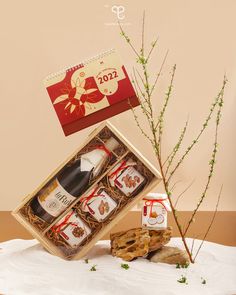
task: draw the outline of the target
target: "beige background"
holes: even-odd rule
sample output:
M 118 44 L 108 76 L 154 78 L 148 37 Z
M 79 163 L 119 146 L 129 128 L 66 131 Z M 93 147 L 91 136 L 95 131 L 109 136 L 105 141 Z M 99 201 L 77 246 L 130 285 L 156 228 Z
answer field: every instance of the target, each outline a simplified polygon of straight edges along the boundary
M 146 40 L 150 43 L 154 37 L 159 36 L 159 47 L 153 61 L 153 71 L 156 71 L 166 50 L 170 50 L 169 56 L 164 75 L 158 89 L 155 104 L 158 109 L 160 99 L 167 85 L 168 74 L 173 63 L 177 63 L 177 72 L 173 98 L 168 114 L 168 120 L 165 132 L 165 154 L 171 149 L 189 113 L 191 126 L 186 137 L 186 142 L 190 142 L 191 138 L 199 129 L 211 102 L 220 87 L 223 76 L 226 71 L 229 81 L 225 97 L 226 99 L 220 134 L 220 149 L 216 174 L 209 193 L 208 201 L 202 204 L 201 210 L 212 210 L 215 203 L 216 195 L 222 182 L 224 186 L 220 210 L 236 210 L 235 191 L 235 108 L 236 78 L 236 41 L 235 37 L 236 25 L 235 13 L 236 9 L 236 1 L 182 1 L 114 1 L 1 1 L 0 24 L 1 53 L 0 58 L 0 97 L 1 103 L 0 114 L 1 122 L 0 127 L 1 143 L 0 164 L 1 162 L 0 210 L 11 210 L 19 203 L 21 198 L 30 192 L 68 156 L 86 137 L 94 127 L 89 128 L 66 138 L 64 136 L 42 82 L 43 78 L 67 65 L 74 64 L 110 48 L 117 47 L 129 72 L 135 62 L 132 53 L 121 38 L 117 26 L 113 24 L 116 16 L 110 11 L 113 4 L 126 6 L 124 25 L 138 47 L 140 34 L 141 14 L 145 7 L 147 16 L 147 32 Z M 211 143 L 214 128 L 212 124 L 191 157 L 175 176 L 180 182 L 175 195 L 195 178 L 194 185 L 180 203 L 180 210 L 191 210 L 206 180 Z M 149 160 L 156 162 L 149 143 L 144 141 L 129 111 L 111 119 L 112 123 L 131 140 Z

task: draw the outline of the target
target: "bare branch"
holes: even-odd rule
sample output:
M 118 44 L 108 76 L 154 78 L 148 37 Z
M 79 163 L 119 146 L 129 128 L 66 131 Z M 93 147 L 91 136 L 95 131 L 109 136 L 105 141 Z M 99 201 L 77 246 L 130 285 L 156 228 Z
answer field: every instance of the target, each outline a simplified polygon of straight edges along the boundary
M 164 116 L 166 109 L 168 105 L 171 94 L 172 91 L 174 78 L 176 69 L 176 65 L 174 65 L 173 69 L 172 69 L 170 85 L 169 84 L 168 90 L 165 96 L 164 104 L 160 112 L 159 118 L 155 128 L 156 129 L 159 124 L 158 132 L 158 136 L 157 147 L 161 158 L 161 143 L 163 131 L 163 126 Z
M 195 240 L 199 238 L 201 235 L 196 235 L 193 239 L 191 247 L 191 256 L 193 253 Z
M 174 78 L 176 69 L 176 65 L 174 65 L 172 70 L 170 84 L 168 87 L 168 89 L 165 95 L 165 98 L 163 106 L 160 112 L 160 113 L 157 124 L 156 123 L 155 129 L 159 126 L 159 139 L 162 134 L 163 130 L 163 120 L 166 109 L 168 105 L 168 104 L 171 94 L 172 91 Z
M 168 54 L 169 51 L 167 51 L 163 60 L 159 71 L 157 75 L 153 85 L 151 89 L 150 95 L 152 95 L 153 92 L 155 88 L 159 78 L 161 74 L 165 63 L 167 58 Z
M 136 90 L 139 90 L 139 92 L 137 91 L 135 92 L 142 94 L 140 96 L 145 100 L 146 100 L 145 96 L 145 92 L 144 94 L 141 88 L 137 79 L 136 73 L 135 72 L 135 68 L 133 68 L 134 82 L 136 83 L 134 83 Z
M 151 58 L 151 55 L 156 45 L 159 38 L 157 37 L 155 41 L 153 42 L 152 42 L 150 51 L 149 52 L 147 56 L 146 60 L 148 63 L 150 56 Z
M 223 185 L 222 185 L 218 196 L 216 205 L 214 213 L 210 223 L 205 234 L 199 247 L 194 257 L 194 261 L 195 261 L 197 256 L 198 256 L 199 252 L 202 247 L 204 242 L 205 242 L 207 235 L 208 235 L 213 224 L 217 213 L 220 199 L 223 187 Z
M 141 93 L 141 95 L 144 100 L 144 102 L 139 98 L 139 100 L 142 111 L 145 115 L 146 116 L 150 126 L 150 114 L 149 110 L 145 107 L 144 103 L 148 103 L 147 102 L 147 100 L 144 93 L 143 93 L 136 76 L 135 71 L 133 68 L 134 76 L 134 80 L 135 78 L 134 85 L 136 93 L 140 93 L 138 92 L 138 88 Z
M 207 127 L 212 115 L 216 107 L 223 96 L 224 94 L 225 84 L 226 86 L 227 80 L 225 76 L 224 78 L 222 87 L 215 100 L 205 121 L 200 131 L 197 136 L 188 147 L 180 159 L 175 167 L 171 172 L 168 178 L 168 182 L 179 167 L 182 163 L 185 158 L 196 144 L 203 133 Z
M 175 182 L 170 189 L 170 190 L 172 193 L 174 189 L 177 184 L 181 182 L 181 180 L 179 180 Z
M 138 120 L 138 116 L 136 115 L 135 111 L 130 102 L 129 101 L 131 108 L 132 112 L 137 125 L 143 135 L 153 144 L 153 142 L 149 135 L 144 131 L 140 124 Z
M 131 42 L 130 39 L 125 33 L 120 23 L 121 22 L 118 22 L 121 33 L 121 34 L 125 39 L 135 54 L 139 59 L 140 56 L 139 54 Z
M 145 9 L 143 12 L 142 28 L 142 37 L 141 52 L 141 56 L 144 56 L 144 36 L 145 22 Z
M 182 193 L 179 194 L 177 198 L 174 206 L 176 207 L 180 199 L 183 195 L 184 193 L 188 191 L 188 190 L 193 184 L 195 180 L 193 180 L 185 189 Z
M 168 162 L 168 163 L 165 173 L 166 176 L 167 174 L 169 169 L 177 153 L 180 148 L 186 132 L 188 124 L 188 118 L 183 129 L 181 132 L 180 136 L 177 142 L 169 156 L 168 156 L 166 161 L 164 163 L 163 165 L 165 165 L 165 164 L 167 160 Z
M 141 75 L 137 69 L 134 70 L 137 72 L 137 73 L 141 81 L 144 88 L 145 88 L 145 83 Z
M 216 158 L 218 142 L 218 131 L 221 115 L 221 113 L 223 105 L 223 94 L 225 93 L 222 93 L 218 104 L 219 107 L 216 118 L 216 123 L 214 140 L 213 149 L 210 162 L 209 161 L 210 170 L 209 168 L 209 173 L 206 184 L 204 190 L 196 207 L 193 212 L 188 224 L 184 232 L 185 236 L 187 232 L 194 218 L 194 217 L 203 201 L 205 198 L 210 185 L 211 180 L 213 175 L 215 163 L 216 163 Z

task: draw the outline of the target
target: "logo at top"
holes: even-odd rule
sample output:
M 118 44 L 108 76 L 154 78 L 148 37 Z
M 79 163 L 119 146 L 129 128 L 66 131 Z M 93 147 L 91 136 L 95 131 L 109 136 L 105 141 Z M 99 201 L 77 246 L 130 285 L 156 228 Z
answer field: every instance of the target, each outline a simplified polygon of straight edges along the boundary
M 124 6 L 120 6 L 114 5 L 111 7 L 111 11 L 115 14 L 116 14 L 116 15 L 119 20 L 123 20 L 125 17 L 125 13 L 124 15 L 125 9 L 125 7 Z

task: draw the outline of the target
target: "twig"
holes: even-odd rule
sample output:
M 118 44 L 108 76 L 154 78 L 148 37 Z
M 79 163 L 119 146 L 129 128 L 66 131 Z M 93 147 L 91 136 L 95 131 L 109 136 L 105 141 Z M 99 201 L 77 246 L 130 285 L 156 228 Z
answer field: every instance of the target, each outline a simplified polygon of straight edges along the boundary
M 134 83 L 134 87 L 139 99 L 139 101 L 142 111 L 145 115 L 146 116 L 150 126 L 150 119 L 149 121 L 150 115 L 150 111 L 145 108 L 144 104 L 139 95 L 139 94 L 140 91 L 143 98 L 144 98 L 144 102 L 148 102 L 147 101 L 144 94 L 142 93 L 142 89 L 141 89 L 136 76 L 135 73 L 135 69 L 133 69 L 134 75 L 134 79 L 135 79 Z M 138 89 L 139 87 L 139 92 L 138 91 L 137 87 Z
M 167 49 L 167 51 L 162 62 L 160 69 L 157 75 L 153 85 L 151 89 L 150 95 L 152 95 L 153 92 L 155 88 L 159 78 L 161 74 L 165 63 L 167 58 L 168 54 L 169 51 Z
M 164 115 L 170 98 L 172 91 L 174 78 L 176 69 L 176 65 L 174 65 L 172 70 L 171 77 L 170 86 L 169 84 L 168 90 L 165 96 L 164 104 L 160 112 L 160 113 L 157 124 L 156 123 L 155 130 L 158 126 L 159 127 L 158 134 L 158 140 L 157 144 L 160 156 L 161 156 L 161 142 L 163 131 L 163 125 Z
M 225 78 L 224 76 L 223 85 L 215 100 L 215 102 L 213 103 L 209 113 L 199 133 L 195 139 L 194 139 L 181 158 L 175 167 L 170 174 L 168 181 L 169 181 L 172 176 L 178 168 L 188 154 L 198 141 L 202 134 L 205 130 L 208 125 L 209 120 L 210 122 L 211 116 L 216 107 L 219 102 L 220 99 L 224 93 L 225 86 L 227 82 L 226 76 Z
M 164 166 L 166 162 L 167 160 L 168 162 L 168 163 L 165 173 L 166 176 L 167 174 L 169 169 L 178 151 L 179 150 L 185 135 L 187 129 L 188 123 L 188 118 L 183 129 L 181 132 L 180 136 L 177 142 L 169 156 L 168 156 L 166 161 L 163 164 Z
M 193 184 L 195 180 L 193 180 L 185 189 L 182 193 L 179 194 L 177 198 L 174 207 L 175 205 L 175 209 L 177 205 L 181 197 L 181 195 L 182 197 L 184 193 L 188 191 L 188 190 Z
M 175 182 L 172 186 L 171 188 L 170 186 L 170 191 L 172 192 L 177 184 L 181 182 L 181 180 L 179 180 Z
M 156 45 L 159 38 L 157 37 L 155 41 L 153 42 L 152 42 L 150 51 L 149 52 L 147 56 L 146 62 L 147 61 L 148 63 L 150 56 L 151 58 L 151 55 Z
M 211 221 L 204 236 L 200 245 L 194 257 L 194 261 L 195 261 L 197 256 L 198 256 L 199 252 L 202 247 L 211 228 L 215 219 L 218 209 L 220 199 L 223 187 L 223 186 L 222 184 L 220 191 L 218 195 L 217 201 L 214 213 Z
M 142 38 L 141 51 L 141 55 L 144 56 L 144 33 L 145 19 L 145 11 L 144 9 L 143 14 L 142 29 Z
M 201 235 L 196 235 L 193 239 L 191 247 L 191 256 L 193 253 L 195 240 L 199 238 L 200 236 Z
M 206 195 L 210 185 L 211 180 L 213 175 L 214 169 L 214 167 L 216 163 L 216 158 L 218 142 L 218 130 L 221 116 L 221 112 L 223 105 L 223 98 L 224 92 L 222 92 L 220 97 L 218 105 L 219 107 L 216 118 L 216 123 L 214 140 L 213 149 L 210 162 L 209 163 L 210 168 L 209 169 L 209 173 L 206 184 L 204 190 L 196 207 L 193 212 L 191 217 L 185 230 L 184 232 L 185 236 L 191 224 L 194 218 L 194 217 L 203 201 Z
M 137 69 L 135 69 L 143 85 L 143 87 L 145 87 L 145 83 L 141 75 Z
M 130 102 L 131 109 L 133 113 L 133 115 L 137 125 L 139 128 L 142 134 L 152 143 L 153 143 L 151 138 L 149 138 L 151 137 L 147 135 L 143 130 L 143 129 L 140 124 L 138 120 L 138 118 L 133 107 L 132 106 Z
M 143 93 L 141 88 L 138 82 L 135 71 L 135 68 L 133 68 L 133 74 L 134 80 L 133 80 L 136 92 L 139 96 L 140 97 L 142 97 L 145 101 L 146 97 L 145 99 L 145 94 Z M 140 93 L 141 95 L 138 94 Z
M 129 45 L 132 49 L 136 56 L 139 57 L 139 55 L 135 48 L 130 41 L 129 37 L 125 34 L 124 30 L 123 30 L 121 25 L 120 22 L 118 22 L 120 30 L 121 30 L 121 34 L 126 40 Z

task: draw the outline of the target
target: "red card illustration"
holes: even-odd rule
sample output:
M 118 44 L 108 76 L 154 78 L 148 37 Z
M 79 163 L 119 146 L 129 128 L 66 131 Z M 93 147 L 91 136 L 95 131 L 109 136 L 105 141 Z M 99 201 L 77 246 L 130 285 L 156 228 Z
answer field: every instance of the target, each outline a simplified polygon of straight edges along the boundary
M 111 50 L 78 65 L 64 70 L 52 75 L 45 79 L 46 88 L 61 124 L 65 134 L 68 135 L 106 119 L 140 104 L 125 69 L 120 60 L 118 55 L 115 50 Z

